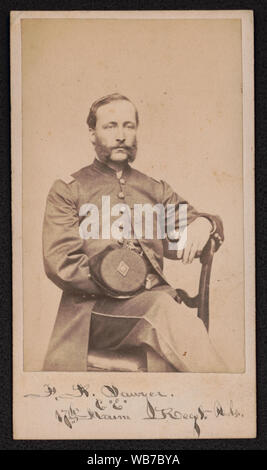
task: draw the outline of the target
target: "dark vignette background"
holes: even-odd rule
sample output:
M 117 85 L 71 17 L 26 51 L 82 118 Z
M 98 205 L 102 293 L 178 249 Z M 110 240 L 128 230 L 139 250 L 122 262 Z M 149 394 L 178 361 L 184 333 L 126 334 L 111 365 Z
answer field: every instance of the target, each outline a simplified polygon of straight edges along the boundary
M 266 188 L 264 178 L 267 172 L 266 158 L 267 136 L 266 122 L 267 118 L 265 87 L 267 76 L 267 35 L 265 30 L 267 22 L 267 5 L 264 0 L 252 1 L 196 1 L 188 0 L 178 1 L 166 0 L 161 2 L 145 1 L 125 1 L 105 0 L 85 1 L 78 0 L 8 1 L 2 0 L 0 7 L 0 125 L 0 174 L 1 178 L 0 193 L 0 274 L 1 278 L 0 301 L 0 450 L 85 450 L 89 453 L 104 450 L 163 450 L 168 453 L 184 449 L 189 450 L 267 450 L 267 403 L 266 376 L 267 340 L 266 336 L 267 324 L 267 301 L 265 292 L 266 278 L 266 268 L 265 263 L 267 243 L 265 236 L 267 215 Z M 215 440 L 142 440 L 90 441 L 84 440 L 68 441 L 64 440 L 50 441 L 13 441 L 12 436 L 12 278 L 11 211 L 10 117 L 9 52 L 9 11 L 14 10 L 160 10 L 220 10 L 245 9 L 254 10 L 255 42 L 255 81 L 256 93 L 255 97 L 256 119 L 256 210 L 257 295 L 257 393 L 258 435 L 257 439 Z

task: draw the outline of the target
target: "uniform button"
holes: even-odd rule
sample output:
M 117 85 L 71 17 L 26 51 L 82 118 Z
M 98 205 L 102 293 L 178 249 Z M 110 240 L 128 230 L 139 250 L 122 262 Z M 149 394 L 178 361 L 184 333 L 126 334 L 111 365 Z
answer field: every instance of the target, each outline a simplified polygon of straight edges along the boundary
M 124 243 L 124 239 L 122 238 L 120 238 L 116 241 L 118 241 L 118 243 L 122 245 Z
M 122 206 L 119 211 L 122 215 L 125 211 L 126 210 L 124 206 Z
M 95 294 L 91 294 L 91 297 L 94 298 L 97 296 Z
M 124 199 L 125 196 L 123 192 L 120 192 L 118 195 L 118 196 L 120 199 Z
M 126 179 L 122 178 L 119 180 L 120 184 L 124 185 L 125 184 L 125 180 Z
M 124 228 L 124 223 L 122 222 L 119 223 L 119 228 L 122 229 Z

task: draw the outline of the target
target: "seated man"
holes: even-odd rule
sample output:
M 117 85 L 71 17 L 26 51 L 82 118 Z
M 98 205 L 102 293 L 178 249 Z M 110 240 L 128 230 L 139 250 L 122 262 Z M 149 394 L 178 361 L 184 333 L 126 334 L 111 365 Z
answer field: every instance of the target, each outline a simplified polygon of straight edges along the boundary
M 211 343 L 203 322 L 191 311 L 177 302 L 177 293 L 169 284 L 163 272 L 163 258 L 182 259 L 184 263 L 191 263 L 197 252 L 201 252 L 212 234 L 218 233 L 216 249 L 223 239 L 222 225 L 218 217 L 199 213 L 172 190 L 166 182 L 156 180 L 132 168 L 130 164 L 135 160 L 137 145 L 138 112 L 132 102 L 123 95 L 113 94 L 102 98 L 93 103 L 87 120 L 91 140 L 96 150 L 96 157 L 93 163 L 78 171 L 67 179 L 60 179 L 55 182 L 48 195 L 44 221 L 43 236 L 44 263 L 46 274 L 63 292 L 58 314 L 44 364 L 44 370 L 71 371 L 86 371 L 88 350 L 93 349 L 116 351 L 140 347 L 153 351 L 170 366 L 170 370 L 185 372 L 227 372 L 226 367 Z M 129 295 L 112 294 L 100 279 L 91 274 L 107 249 L 117 249 L 122 246 L 128 247 L 141 258 L 147 273 L 144 286 Z M 103 202 L 117 208 L 122 216 L 128 210 L 130 218 L 136 206 L 149 204 L 153 207 L 174 208 L 173 214 L 164 212 L 164 228 L 168 227 L 174 217 L 174 236 L 169 232 L 158 235 L 158 221 L 155 213 L 150 221 L 152 235 L 148 236 L 138 224 L 130 234 L 119 224 L 115 225 L 110 236 L 110 221 L 107 215 L 107 206 L 103 207 Z M 187 207 L 186 220 L 187 236 L 183 249 L 177 242 L 180 235 L 179 228 L 179 207 Z M 123 261 L 115 271 L 121 275 L 121 287 L 129 268 Z M 92 229 L 93 219 L 89 216 L 92 211 L 98 224 Z M 116 232 L 123 233 L 121 237 L 116 236 Z

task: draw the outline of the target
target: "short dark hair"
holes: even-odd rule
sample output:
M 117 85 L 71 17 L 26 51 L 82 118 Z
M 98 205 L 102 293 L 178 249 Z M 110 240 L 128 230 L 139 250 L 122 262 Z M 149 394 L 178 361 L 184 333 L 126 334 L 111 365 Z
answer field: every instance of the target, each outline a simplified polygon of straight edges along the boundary
M 135 114 L 137 127 L 139 123 L 139 119 L 138 112 L 135 106 L 130 99 L 129 99 L 125 96 L 118 93 L 113 93 L 100 98 L 93 103 L 90 109 L 88 117 L 86 121 L 90 129 L 95 129 L 96 123 L 96 113 L 99 108 L 104 105 L 110 103 L 114 101 L 127 101 L 131 103 L 135 108 Z

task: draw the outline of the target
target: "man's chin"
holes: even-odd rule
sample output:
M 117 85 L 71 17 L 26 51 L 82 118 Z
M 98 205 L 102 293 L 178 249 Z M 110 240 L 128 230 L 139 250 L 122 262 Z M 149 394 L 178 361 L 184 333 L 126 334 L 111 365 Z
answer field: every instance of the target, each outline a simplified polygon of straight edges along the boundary
M 115 151 L 114 153 L 113 151 L 109 158 L 110 161 L 115 162 L 124 162 L 128 160 L 128 154 L 127 152 L 119 151 Z

